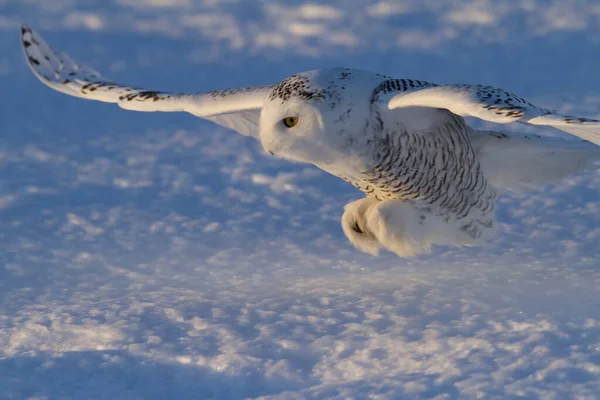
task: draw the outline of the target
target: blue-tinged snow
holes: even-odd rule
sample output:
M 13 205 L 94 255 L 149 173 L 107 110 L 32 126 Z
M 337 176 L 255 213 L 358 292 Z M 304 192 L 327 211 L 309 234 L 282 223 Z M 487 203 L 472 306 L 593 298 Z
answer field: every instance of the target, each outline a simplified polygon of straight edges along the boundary
M 270 83 L 302 70 L 341 65 L 441 83 L 483 83 L 513 91 L 543 106 L 583 116 L 600 117 L 600 8 L 595 1 L 368 1 L 104 0 L 0 0 L 0 302 L 0 399 L 241 399 L 368 398 L 391 399 L 518 398 L 595 399 L 600 391 L 600 172 L 596 170 L 529 194 L 503 196 L 498 203 L 502 234 L 484 247 L 467 249 L 437 248 L 428 256 L 407 260 L 386 253 L 375 259 L 349 246 L 338 223 L 345 203 L 363 196 L 356 189 L 312 167 L 285 162 L 263 154 L 257 142 L 186 114 L 133 113 L 110 105 L 73 98 L 48 90 L 33 77 L 22 59 L 17 30 L 22 21 L 37 29 L 49 42 L 118 81 L 153 89 L 197 91 Z M 557 130 L 528 130 L 568 138 Z

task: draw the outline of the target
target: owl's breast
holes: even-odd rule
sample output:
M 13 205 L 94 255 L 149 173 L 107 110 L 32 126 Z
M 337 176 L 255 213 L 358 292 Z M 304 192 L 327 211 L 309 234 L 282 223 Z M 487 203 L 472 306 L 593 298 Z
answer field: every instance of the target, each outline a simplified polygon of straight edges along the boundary
M 437 210 L 439 214 L 461 216 L 465 216 L 475 209 L 486 211 L 493 210 L 495 205 L 495 193 L 486 180 L 475 152 L 471 145 L 467 130 L 461 129 L 465 125 L 457 126 L 448 125 L 438 132 L 428 133 L 411 133 L 401 136 L 390 136 L 387 141 L 382 141 L 378 153 L 378 161 L 371 169 L 352 179 L 346 179 L 367 195 L 382 200 L 416 200 Z

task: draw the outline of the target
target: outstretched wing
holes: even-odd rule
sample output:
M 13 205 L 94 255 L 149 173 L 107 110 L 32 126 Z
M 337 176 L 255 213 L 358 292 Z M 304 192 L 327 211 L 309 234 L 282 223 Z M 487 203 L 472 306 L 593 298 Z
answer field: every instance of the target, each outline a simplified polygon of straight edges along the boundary
M 501 89 L 479 85 L 442 85 L 398 93 L 391 98 L 388 103 L 389 110 L 405 107 L 426 107 L 447 109 L 456 115 L 476 117 L 490 122 L 503 123 L 518 122 L 527 124 L 551 126 L 567 132 L 600 146 L 600 120 L 570 116 L 560 115 L 553 111 L 539 107 L 520 97 Z
M 600 148 L 584 141 L 567 140 L 545 136 L 516 134 L 486 131 L 473 131 L 471 137 L 471 143 L 478 157 L 488 182 L 497 188 L 507 189 L 511 191 L 522 192 L 547 184 L 554 184 L 571 175 L 600 166 Z
M 258 137 L 258 127 L 260 112 L 266 97 L 271 91 L 272 86 L 261 86 L 191 94 L 178 94 L 138 88 L 120 84 L 103 77 L 91 68 L 81 66 L 65 54 L 54 50 L 34 31 L 26 26 L 21 26 L 21 41 L 25 57 L 33 73 L 45 84 L 55 90 L 76 97 L 118 104 L 121 108 L 138 111 L 188 112 L 196 116 L 211 120 L 216 123 L 249 136 Z

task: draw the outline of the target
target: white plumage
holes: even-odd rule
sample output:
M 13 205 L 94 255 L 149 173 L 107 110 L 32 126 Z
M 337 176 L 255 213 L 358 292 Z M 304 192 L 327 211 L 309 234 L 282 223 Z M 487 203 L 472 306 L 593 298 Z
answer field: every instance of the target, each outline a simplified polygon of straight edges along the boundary
M 309 71 L 293 75 L 274 85 L 192 94 L 176 94 L 135 88 L 108 80 L 91 69 L 80 66 L 67 56 L 52 49 L 30 28 L 22 26 L 21 39 L 26 59 L 34 74 L 49 87 L 72 96 L 117 104 L 124 109 L 140 111 L 182 111 L 201 117 L 259 140 L 266 151 L 281 157 L 310 163 L 353 184 L 365 193 L 366 197 L 348 204 L 342 216 L 342 227 L 350 242 L 361 250 L 373 254 L 384 248 L 403 256 L 411 256 L 430 249 L 432 244 L 461 246 L 479 244 L 494 234 L 497 189 L 520 190 L 544 183 L 549 183 L 590 167 L 600 156 L 600 150 L 589 143 L 494 132 L 474 131 L 461 117 L 470 116 L 497 123 L 518 123 L 553 126 L 600 146 L 600 120 L 559 115 L 500 89 L 478 85 L 441 85 L 410 79 L 396 79 L 366 71 L 339 68 Z

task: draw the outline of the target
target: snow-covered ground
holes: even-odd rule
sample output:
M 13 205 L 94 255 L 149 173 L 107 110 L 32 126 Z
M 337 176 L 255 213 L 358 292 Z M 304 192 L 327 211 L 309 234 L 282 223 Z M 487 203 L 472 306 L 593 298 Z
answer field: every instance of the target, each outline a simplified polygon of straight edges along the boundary
M 486 83 L 514 91 L 542 105 L 587 116 L 600 115 L 600 7 L 596 0 L 442 0 L 373 1 L 337 0 L 328 2 L 221 0 L 0 0 L 0 399 L 310 399 L 333 398 L 423 399 L 486 398 L 600 399 L 600 171 L 593 171 L 530 194 L 502 196 L 499 214 L 504 233 L 484 247 L 467 249 L 436 248 L 433 254 L 408 261 L 387 253 L 375 258 L 357 252 L 347 242 L 338 223 L 343 205 L 362 196 L 356 189 L 310 166 L 288 163 L 263 154 L 257 142 L 188 115 L 132 113 L 108 105 L 64 96 L 42 86 L 27 69 L 19 49 L 18 26 L 24 21 L 40 31 L 49 42 L 119 81 L 153 89 L 196 91 L 269 83 L 301 70 L 343 65 L 442 83 Z

